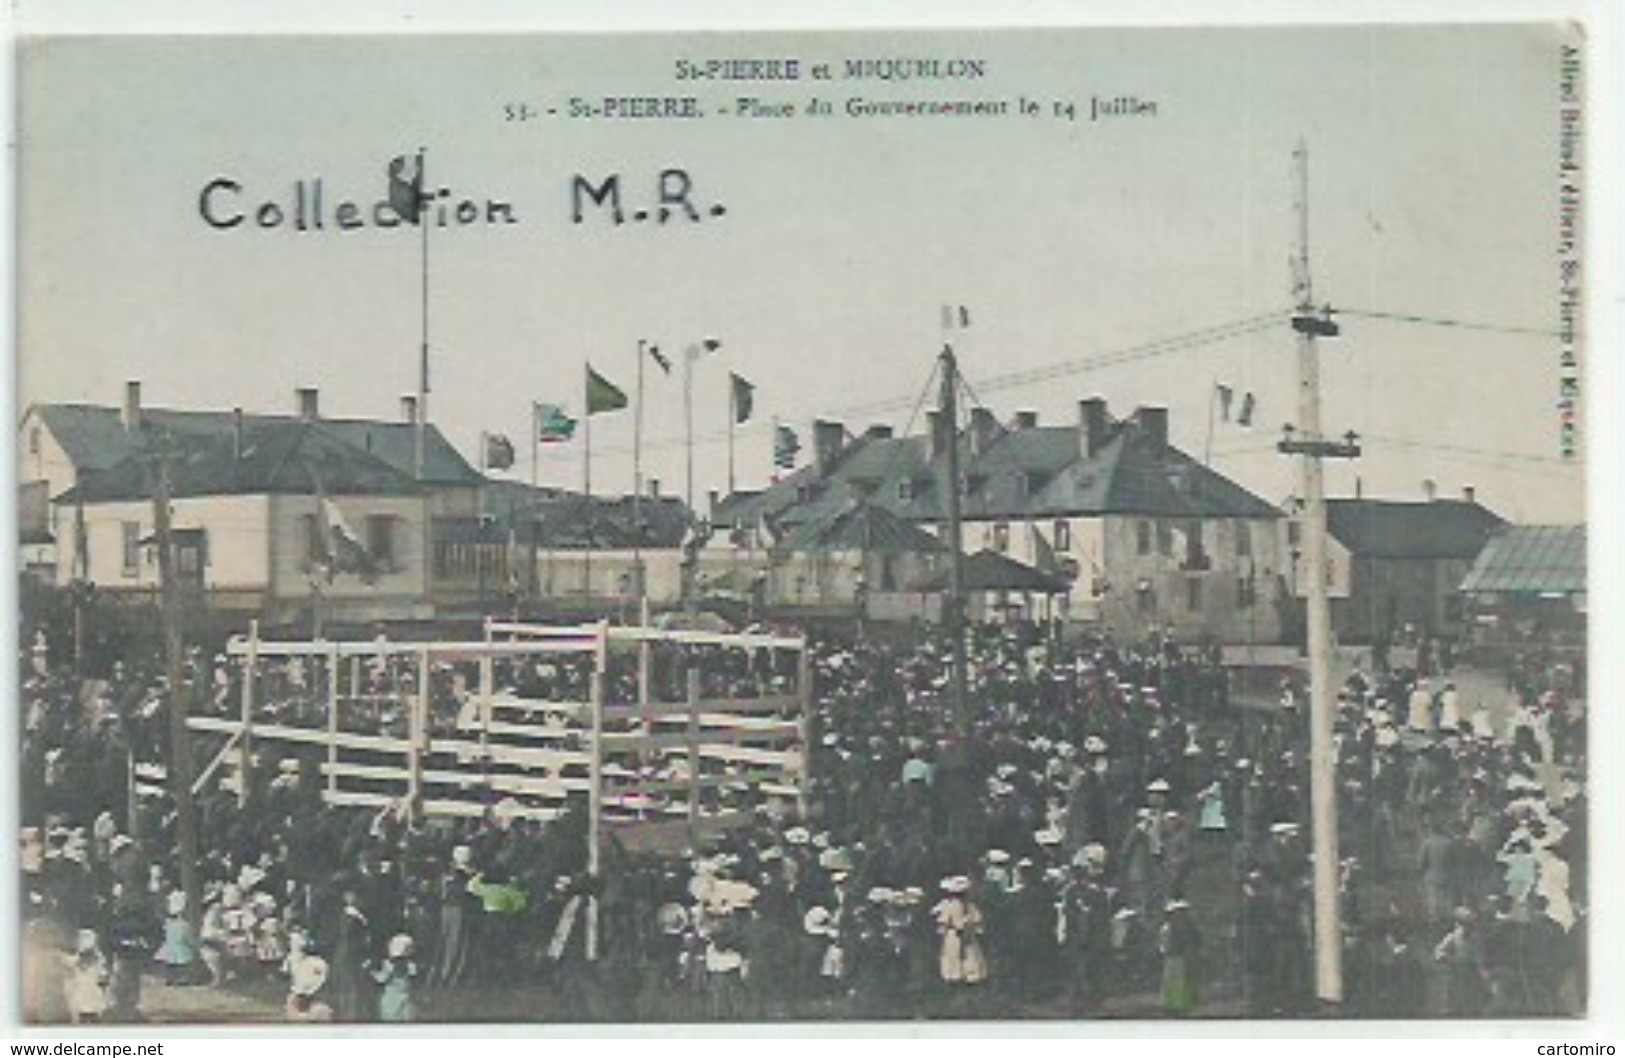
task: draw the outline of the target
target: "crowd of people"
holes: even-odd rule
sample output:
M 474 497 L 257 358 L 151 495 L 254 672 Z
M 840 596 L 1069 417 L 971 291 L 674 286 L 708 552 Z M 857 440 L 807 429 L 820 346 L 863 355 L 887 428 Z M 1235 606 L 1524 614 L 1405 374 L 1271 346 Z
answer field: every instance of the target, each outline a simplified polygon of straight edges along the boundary
M 742 823 L 681 848 L 645 848 L 609 833 L 597 874 L 588 871 L 584 797 L 547 822 L 495 797 L 482 818 L 421 817 L 405 801 L 370 810 L 324 804 L 320 748 L 258 743 L 247 771 L 210 775 L 198 791 L 199 854 L 181 863 L 173 799 L 143 790 L 141 762 L 163 760 L 171 693 L 154 669 L 128 660 L 95 680 L 70 675 L 41 644 L 23 658 L 22 851 L 28 1017 L 42 1021 L 124 1021 L 146 1016 L 142 980 L 270 998 L 288 1020 L 750 1019 L 787 1017 L 1317 1015 L 1305 689 L 1287 680 L 1276 702 L 1233 702 L 1218 650 L 1157 635 L 1133 644 L 1013 622 L 976 628 L 970 638 L 968 694 L 956 701 L 945 640 L 931 633 L 906 643 L 827 638 L 814 646 L 806 809 L 756 789 L 730 791 Z M 1574 701 L 1531 689 L 1508 711 L 1469 700 L 1442 674 L 1356 671 L 1340 686 L 1336 730 L 1344 1001 L 1329 1009 L 1351 1017 L 1576 1015 L 1585 1006 L 1586 868 L 1585 726 Z M 540 699 L 578 694 L 587 673 L 567 662 L 525 660 L 499 666 L 503 690 Z M 259 709 L 291 724 L 320 715 L 325 692 L 293 665 L 262 688 Z M 743 697 L 783 678 L 738 653 L 693 657 L 712 692 Z M 233 664 L 194 654 L 188 679 L 199 710 L 235 708 Z M 455 730 L 470 681 L 452 670 L 435 675 L 431 727 Z M 406 722 L 385 693 L 410 677 L 379 667 L 377 710 L 346 717 L 347 728 L 390 731 Z M 611 671 L 610 701 L 636 693 L 633 674 Z

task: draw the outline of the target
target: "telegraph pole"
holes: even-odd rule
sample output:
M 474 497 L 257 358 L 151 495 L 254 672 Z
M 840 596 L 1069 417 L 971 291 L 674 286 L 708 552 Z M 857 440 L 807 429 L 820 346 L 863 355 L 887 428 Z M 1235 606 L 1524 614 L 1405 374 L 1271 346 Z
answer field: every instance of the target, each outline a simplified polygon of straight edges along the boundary
M 188 707 L 181 605 L 175 574 L 171 518 L 172 454 L 161 438 L 152 453 L 154 534 L 157 549 L 160 597 L 168 700 L 169 740 L 168 784 L 177 806 L 177 842 L 182 886 L 187 902 L 187 914 L 195 939 L 201 927 L 202 886 L 199 872 L 196 813 L 192 787 L 192 754 L 188 720 Z M 238 780 L 247 785 L 251 777 L 245 772 Z
M 1325 1003 L 1339 1003 L 1343 1000 L 1338 811 L 1334 732 L 1337 702 L 1332 684 L 1330 618 L 1326 580 L 1327 532 L 1323 459 L 1357 457 L 1360 451 L 1352 432 L 1342 441 L 1328 441 L 1322 437 L 1320 384 L 1317 339 L 1336 337 L 1340 332 L 1329 307 L 1314 308 L 1309 262 L 1307 149 L 1301 141 L 1294 152 L 1297 233 L 1293 263 L 1294 309 L 1292 319 L 1298 354 L 1300 423 L 1277 445 L 1280 452 L 1299 456 L 1304 500 L 1303 525 L 1308 660 L 1310 673 L 1310 742 L 1316 994 Z
M 957 398 L 958 374 L 956 358 L 951 345 L 945 344 L 939 359 L 941 386 L 939 423 L 940 437 L 928 439 L 929 444 L 941 444 L 944 450 L 944 481 L 941 488 L 946 507 L 945 543 L 949 551 L 950 567 L 949 590 L 944 602 L 943 623 L 950 637 L 951 653 L 951 704 L 956 724 L 961 732 L 967 731 L 970 722 L 967 689 L 967 654 L 965 619 L 959 455 L 958 451 Z

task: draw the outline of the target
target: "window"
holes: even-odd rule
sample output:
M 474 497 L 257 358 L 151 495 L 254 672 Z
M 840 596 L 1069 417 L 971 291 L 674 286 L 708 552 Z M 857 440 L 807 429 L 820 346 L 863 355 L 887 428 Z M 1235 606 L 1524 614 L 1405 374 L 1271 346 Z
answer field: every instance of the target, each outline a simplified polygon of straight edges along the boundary
M 1247 558 L 1252 556 L 1252 550 L 1250 527 L 1246 522 L 1236 522 L 1234 525 L 1236 554 L 1238 558 Z
M 301 519 L 303 525 L 305 541 L 305 562 L 307 566 L 314 566 L 324 563 L 328 558 L 326 543 L 323 538 L 322 527 L 319 519 L 313 514 L 304 514 Z
M 998 522 L 993 527 L 993 546 L 995 550 L 1001 553 L 1007 552 L 1009 547 L 1010 529 L 1009 524 L 1005 522 Z
M 1151 553 L 1152 529 L 1152 523 L 1146 520 L 1142 520 L 1137 523 L 1137 553 L 1142 556 Z
M 1149 582 L 1142 579 L 1139 584 L 1136 595 L 1139 613 L 1148 614 L 1154 613 L 1156 604 L 1155 593 Z
M 121 524 L 122 536 L 122 574 L 127 577 L 134 577 L 138 575 L 140 563 L 140 523 L 127 521 Z
M 41 450 L 42 441 L 41 428 L 36 425 L 29 430 L 29 452 L 33 455 L 39 455 Z
M 1210 568 L 1203 545 L 1203 523 L 1199 520 L 1188 523 L 1185 537 L 1186 551 L 1184 564 L 1187 569 L 1196 570 L 1202 570 Z
M 1054 523 L 1053 529 L 1054 545 L 1057 552 L 1069 552 L 1072 546 L 1070 522 L 1064 519 L 1057 519 Z
M 1193 577 L 1187 580 L 1187 609 L 1193 612 L 1199 611 L 1202 607 L 1203 602 L 1202 579 Z
M 1256 603 L 1256 587 L 1252 578 L 1248 577 L 1239 577 L 1237 583 L 1237 608 L 1242 609 L 1249 609 Z
M 1163 520 L 1158 520 L 1156 524 L 1157 546 L 1158 553 L 1165 556 L 1171 555 L 1173 548 L 1173 527 L 1171 523 Z
M 176 571 L 179 576 L 189 579 L 201 579 L 208 562 L 208 544 L 206 530 L 194 530 L 175 546 Z
M 903 478 L 897 484 L 897 498 L 899 501 L 906 502 L 913 500 L 915 495 L 914 481 L 908 478 Z
M 366 520 L 366 548 L 374 563 L 384 569 L 394 569 L 396 565 L 395 530 L 397 519 L 394 515 L 369 515 Z
M 981 493 L 985 488 L 988 480 L 987 475 L 983 474 L 970 475 L 967 479 L 966 495 L 976 495 Z
M 1288 522 L 1287 527 L 1287 534 L 1288 544 L 1295 547 L 1300 544 L 1302 527 L 1299 521 L 1293 520 Z

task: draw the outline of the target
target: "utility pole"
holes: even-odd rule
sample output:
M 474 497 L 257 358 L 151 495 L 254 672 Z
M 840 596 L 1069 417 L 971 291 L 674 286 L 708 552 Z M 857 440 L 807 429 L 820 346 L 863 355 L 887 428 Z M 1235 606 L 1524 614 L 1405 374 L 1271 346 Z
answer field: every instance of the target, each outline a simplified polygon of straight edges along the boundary
M 1327 535 L 1323 459 L 1356 457 L 1359 453 L 1356 436 L 1350 432 L 1343 441 L 1328 441 L 1322 437 L 1320 383 L 1317 339 L 1337 337 L 1339 330 L 1329 307 L 1314 308 L 1309 262 L 1307 149 L 1301 141 L 1294 152 L 1297 234 L 1293 263 L 1294 309 L 1292 319 L 1298 353 L 1300 422 L 1296 430 L 1289 426 L 1277 450 L 1299 456 L 1304 503 L 1302 536 L 1305 571 L 1307 646 L 1310 674 L 1310 749 L 1316 990 L 1320 1001 L 1334 1004 L 1343 1001 L 1342 942 L 1335 730 L 1337 701 L 1332 682 L 1330 616 L 1326 579 Z
M 949 588 L 943 607 L 943 622 L 950 638 L 951 652 L 951 704 L 956 725 L 962 733 L 968 730 L 970 720 L 967 687 L 967 653 L 965 619 L 957 400 L 958 374 L 956 357 L 950 344 L 945 344 L 939 360 L 941 390 L 939 423 L 940 437 L 928 439 L 928 443 L 942 445 L 944 458 L 944 480 L 941 489 L 946 508 L 945 543 L 949 552 L 950 567 Z
M 166 678 L 168 695 L 169 742 L 168 783 L 177 808 L 177 840 L 182 888 L 187 900 L 187 913 L 194 938 L 200 935 L 202 890 L 198 858 L 196 813 L 192 787 L 192 754 L 189 727 L 181 605 L 175 574 L 171 516 L 172 466 L 173 458 L 166 441 L 160 438 L 148 453 L 152 460 L 154 531 L 157 553 Z M 246 784 L 250 777 L 245 773 L 238 778 Z

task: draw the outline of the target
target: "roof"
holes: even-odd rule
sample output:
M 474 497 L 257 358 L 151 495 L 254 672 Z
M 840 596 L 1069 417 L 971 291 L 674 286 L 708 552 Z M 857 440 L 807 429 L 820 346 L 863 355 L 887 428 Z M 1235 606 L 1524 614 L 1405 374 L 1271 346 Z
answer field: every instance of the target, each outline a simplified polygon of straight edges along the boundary
M 141 434 L 124 429 L 121 409 L 90 404 L 40 404 L 35 410 L 78 470 L 105 470 L 123 462 L 140 451 Z M 416 429 L 412 423 L 371 420 L 322 418 L 315 420 L 330 438 L 372 455 L 402 473 L 416 476 Z M 237 419 L 232 411 L 204 411 L 152 408 L 143 410 L 143 422 L 178 437 L 231 439 Z M 424 432 L 424 483 L 431 485 L 477 485 L 482 480 L 478 472 L 457 452 L 434 425 L 428 423 Z M 242 420 L 245 431 L 266 427 L 299 425 L 306 421 L 297 416 L 244 413 Z
M 864 502 L 855 504 L 827 518 L 799 525 L 778 544 L 787 551 L 910 553 L 944 551 L 945 547 L 937 538 L 875 504 Z
M 1587 592 L 1586 531 L 1584 526 L 1542 525 L 1538 526 L 1510 526 L 1500 531 L 1488 541 L 1464 579 L 1460 590 L 1469 593 L 1496 593 L 1538 595 L 1573 595 Z
M 680 497 L 666 495 L 634 497 L 587 497 L 581 493 L 489 479 L 482 490 L 482 505 L 487 523 L 483 531 L 478 519 L 438 519 L 435 539 L 444 542 L 506 541 L 511 528 L 523 544 L 529 545 L 534 525 L 537 546 L 553 549 L 631 549 L 638 546 L 654 549 L 680 548 L 690 530 L 688 509 Z M 641 539 L 635 529 L 642 523 Z
M 287 420 L 245 425 L 240 447 L 234 436 L 169 435 L 167 443 L 173 454 L 170 493 L 176 497 L 261 494 L 410 495 L 420 491 L 415 480 L 379 457 L 354 447 L 327 429 L 326 423 Z M 105 469 L 82 468 L 78 485 L 56 498 L 58 503 L 146 500 L 153 490 L 149 460 L 142 454 L 134 454 Z
M 1000 553 L 984 549 L 967 556 L 962 563 L 963 589 L 968 592 L 1028 592 L 1049 594 L 1065 592 L 1068 588 L 1061 580 Z M 927 591 L 945 591 L 951 574 L 946 567 L 925 580 Z
M 1404 559 L 1474 559 L 1492 534 L 1506 524 L 1502 518 L 1477 503 L 1461 500 L 1439 500 L 1411 502 L 1364 499 L 1336 499 L 1327 501 L 1328 532 L 1358 557 Z
M 1013 520 L 1117 514 L 1178 518 L 1280 518 L 1279 508 L 1142 429 L 1137 419 L 1111 424 L 1098 450 L 1086 456 L 1077 425 L 1007 429 L 994 424 L 976 440 L 968 427 L 957 439 L 965 487 L 961 515 L 968 520 Z M 759 492 L 734 494 L 718 506 L 717 521 L 735 525 L 774 524 L 785 528 L 829 519 L 859 500 L 874 504 L 909 522 L 939 522 L 945 519 L 941 485 L 946 457 L 933 458 L 926 436 L 894 437 L 870 435 L 850 439 L 825 474 L 810 464 Z

